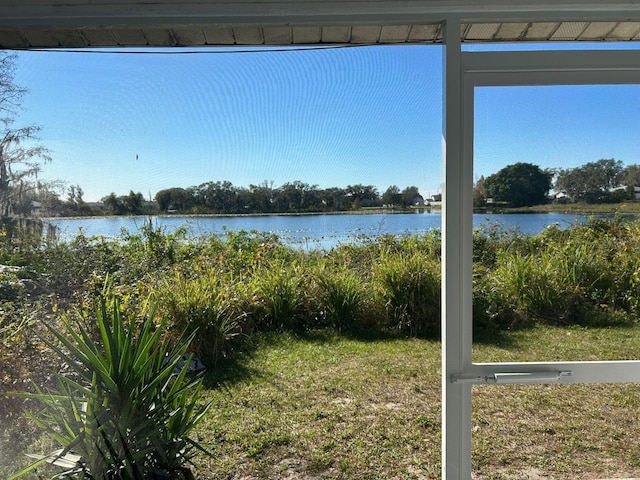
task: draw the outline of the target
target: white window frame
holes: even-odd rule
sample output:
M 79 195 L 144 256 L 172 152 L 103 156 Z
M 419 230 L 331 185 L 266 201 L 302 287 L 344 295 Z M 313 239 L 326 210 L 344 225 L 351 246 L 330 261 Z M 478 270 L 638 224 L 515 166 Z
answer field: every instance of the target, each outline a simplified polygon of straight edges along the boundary
M 475 87 L 490 86 L 593 85 L 640 84 L 640 51 L 539 51 L 463 52 L 459 40 L 459 22 L 454 20 L 445 24 L 444 81 L 444 135 L 443 262 L 442 364 L 442 478 L 446 480 L 469 480 L 471 476 L 471 388 L 473 384 L 611 383 L 626 382 L 640 382 L 640 360 L 621 361 L 474 363 L 472 359 L 472 253 L 474 102 Z

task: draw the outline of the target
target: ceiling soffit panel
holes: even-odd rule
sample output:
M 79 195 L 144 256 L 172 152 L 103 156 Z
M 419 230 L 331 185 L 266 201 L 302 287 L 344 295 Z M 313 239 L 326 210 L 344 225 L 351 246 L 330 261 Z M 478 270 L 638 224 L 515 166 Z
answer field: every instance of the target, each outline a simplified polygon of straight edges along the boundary
M 564 22 L 559 25 L 558 29 L 554 32 L 550 38 L 550 40 L 561 41 L 570 41 L 575 40 L 579 38 L 586 28 L 588 24 L 587 22 Z
M 640 23 L 636 22 L 621 22 L 616 25 L 612 31 L 610 31 L 606 39 L 610 40 L 619 41 L 626 41 L 634 39 L 640 32 Z
M 521 40 L 528 28 L 530 24 L 520 22 L 522 23 L 502 23 L 497 30 L 493 38 L 494 40 L 509 41 L 513 41 L 513 39 Z
M 601 41 L 607 38 L 609 33 L 615 28 L 616 24 L 611 22 L 590 22 L 585 28 L 581 34 L 579 38 L 585 41 Z
M 84 38 L 87 40 L 88 46 L 93 47 L 109 46 L 114 44 L 123 44 L 117 39 L 118 35 L 118 32 L 107 29 L 92 29 L 88 30 L 84 30 L 83 33 Z M 131 30 L 126 30 L 125 32 L 121 32 L 125 35 Z M 143 34 L 139 31 L 141 36 Z M 144 36 L 141 37 L 144 39 Z M 146 44 L 146 38 L 145 41 Z
M 118 45 L 127 46 L 144 46 L 148 44 L 148 39 L 141 29 L 113 29 L 112 32 L 115 39 Z M 95 34 L 95 32 L 99 32 L 99 30 L 86 30 L 84 34 L 91 46 L 103 46 L 106 44 L 93 44 L 90 40 L 91 36 Z M 92 32 L 89 35 L 88 32 Z
M 146 28 L 141 31 L 147 40 L 147 46 L 175 46 L 178 44 L 176 39 L 173 33 L 170 29 L 154 28 Z
M 13 45 L 17 48 L 26 48 L 30 46 L 29 42 L 24 35 L 20 31 L 12 30 L 8 30 L 6 31 L 0 31 L 0 45 Z M 54 42 L 58 43 L 54 38 Z
M 442 41 L 442 24 L 433 24 L 429 25 L 411 25 L 407 41 L 411 43 L 418 42 L 422 43 L 429 42 L 433 43 Z
M 232 28 L 228 27 L 227 28 L 223 27 L 224 28 L 204 28 L 203 31 L 206 41 L 207 45 L 233 45 L 235 41 L 234 33 Z
M 28 43 L 27 47 L 37 46 L 43 48 L 56 48 L 60 46 L 52 31 L 50 30 L 32 30 L 21 30 L 20 32 L 27 41 Z M 12 48 L 17 48 L 17 46 L 9 43 L 2 43 L 2 45 L 11 47 Z
M 206 40 L 202 28 L 175 27 L 171 29 L 179 46 L 197 46 L 206 44 Z
M 0 48 L 30 48 L 148 46 L 168 47 L 173 46 L 260 45 L 358 44 L 442 43 L 442 28 L 440 24 L 410 25 L 381 25 L 269 27 L 248 26 L 232 27 L 115 28 L 107 29 L 65 29 L 43 30 L 34 29 L 0 30 Z M 462 42 L 577 41 L 638 41 L 640 37 L 640 22 L 618 22 L 473 23 L 461 25 L 461 38 Z
M 233 29 L 234 38 L 237 45 L 260 45 L 264 44 L 264 36 L 261 28 L 255 27 L 241 27 Z
M 637 41 L 640 37 L 640 11 L 637 0 L 538 0 L 206 0 L 157 0 L 150 2 L 139 0 L 23 0 L 0 2 L 0 48 L 23 48 L 135 46 L 269 45 L 433 43 L 442 42 L 441 22 L 451 16 L 462 21 L 461 38 L 464 42 L 562 41 Z
M 83 35 L 81 30 L 69 29 L 59 29 L 57 30 L 53 30 L 52 32 L 59 45 L 63 46 L 66 45 L 72 45 L 76 47 L 87 47 L 88 43 Z
M 296 44 L 306 45 L 307 44 L 317 44 L 321 42 L 322 36 L 322 29 L 319 27 L 293 27 L 293 43 Z
M 291 27 L 267 27 L 263 29 L 264 43 L 268 45 L 289 45 L 293 43 L 293 33 Z
M 332 27 L 322 27 L 322 43 L 335 43 L 339 44 L 344 43 L 349 43 L 351 39 L 351 27 L 347 26 L 336 26 Z
M 379 43 L 407 43 L 408 35 L 410 27 L 409 25 L 387 26 L 386 25 L 381 27 Z
M 379 42 L 381 30 L 381 26 L 353 26 L 351 32 L 352 32 L 351 39 L 350 43 L 359 44 L 375 44 Z
M 501 25 L 500 23 L 477 23 L 473 24 L 469 24 L 463 35 L 463 39 L 466 41 L 492 41 Z
M 523 40 L 536 41 L 546 41 L 550 39 L 555 31 L 559 28 L 560 24 L 559 22 L 545 22 L 541 23 L 537 23 L 531 24 L 525 33 Z

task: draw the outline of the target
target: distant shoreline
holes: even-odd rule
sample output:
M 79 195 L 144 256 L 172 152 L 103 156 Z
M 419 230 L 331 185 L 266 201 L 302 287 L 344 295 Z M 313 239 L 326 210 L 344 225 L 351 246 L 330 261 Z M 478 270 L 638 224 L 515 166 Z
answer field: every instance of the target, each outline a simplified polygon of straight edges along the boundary
M 100 218 L 160 217 L 165 218 L 177 217 L 200 218 L 262 217 L 269 216 L 308 216 L 331 215 L 356 215 L 379 214 L 414 214 L 418 211 L 424 211 L 428 213 L 441 213 L 441 204 L 421 207 L 413 207 L 406 209 L 390 209 L 374 207 L 365 207 L 358 210 L 344 211 L 312 212 L 253 213 L 217 213 L 204 214 L 182 213 L 166 213 L 154 212 L 136 215 L 101 215 L 46 217 L 40 217 L 44 221 L 49 221 L 69 219 Z M 618 213 L 625 214 L 640 214 L 640 202 L 627 202 L 612 204 L 549 204 L 526 207 L 513 208 L 503 207 L 494 207 L 474 208 L 474 214 L 513 214 L 536 213 L 556 213 L 580 215 L 609 215 Z
M 607 204 L 547 204 L 528 207 L 510 208 L 502 207 L 474 209 L 474 213 L 520 213 L 557 213 L 583 215 L 614 214 L 619 213 L 640 214 L 640 202 L 630 202 Z
M 47 217 L 40 217 L 44 221 L 53 220 L 76 219 L 106 218 L 157 217 L 165 218 L 178 217 L 201 218 L 220 218 L 243 217 L 287 216 L 304 216 L 337 215 L 396 214 L 414 214 L 418 211 L 425 210 L 431 211 L 434 210 L 439 213 L 441 209 L 440 205 L 436 206 L 412 207 L 408 209 L 399 209 L 369 208 L 365 207 L 358 210 L 347 211 L 307 212 L 253 213 L 196 214 L 190 213 L 166 213 L 152 212 L 143 214 L 131 215 L 95 215 L 73 216 Z

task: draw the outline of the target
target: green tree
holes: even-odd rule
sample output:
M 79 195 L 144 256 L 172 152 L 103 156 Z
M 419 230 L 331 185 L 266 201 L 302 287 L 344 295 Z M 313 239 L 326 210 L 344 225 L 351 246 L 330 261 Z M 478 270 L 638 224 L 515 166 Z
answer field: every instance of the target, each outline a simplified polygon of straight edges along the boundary
M 259 213 L 268 213 L 273 211 L 274 195 L 273 181 L 264 180 L 263 182 L 257 185 L 250 184 L 249 189 L 251 196 L 252 211 Z
M 423 197 L 420 195 L 418 187 L 414 186 L 409 186 L 404 189 L 401 193 L 402 205 L 405 206 L 409 206 L 413 205 L 417 200 Z
M 396 185 L 390 185 L 387 189 L 382 196 L 382 202 L 387 205 L 398 205 L 401 203 L 402 197 L 400 190 Z
M 161 211 L 168 211 L 169 209 L 173 209 L 181 211 L 185 211 L 190 207 L 191 201 L 191 196 L 189 192 L 182 188 L 177 187 L 158 191 L 155 196 L 155 199 Z
M 279 203 L 280 211 L 289 212 L 299 212 L 316 210 L 320 209 L 320 198 L 318 194 L 318 189 L 317 185 L 312 185 L 297 180 L 293 182 L 287 182 L 278 189 L 279 191 L 280 202 Z
M 321 202 L 324 210 L 333 211 L 342 211 L 348 209 L 348 204 L 345 190 L 341 188 L 335 187 L 332 187 L 321 190 L 319 193 L 321 198 Z
M 131 190 L 128 195 L 122 197 L 122 202 L 124 206 L 127 213 L 134 214 L 139 214 L 143 213 L 144 209 L 144 197 L 141 192 L 135 193 Z
M 477 180 L 474 185 L 473 192 L 473 203 L 474 207 L 483 207 L 486 205 L 486 201 L 485 186 L 484 187 L 485 180 L 484 176 L 480 176 Z
M 377 188 L 375 186 L 369 185 L 355 184 L 357 185 L 348 185 L 345 190 L 346 191 L 346 195 L 350 200 L 352 209 L 357 210 L 362 206 L 366 206 L 376 204 L 380 198 Z
M 634 165 L 629 165 L 622 170 L 618 177 L 618 183 L 625 186 L 629 187 L 640 186 L 640 165 L 636 164 L 632 164 Z
M 238 213 L 238 190 L 230 181 L 217 182 L 207 182 L 202 184 L 195 188 L 192 195 L 195 205 L 202 207 L 211 212 L 218 213 Z
M 590 162 L 578 167 L 571 169 L 560 169 L 557 174 L 554 187 L 556 191 L 562 191 L 567 193 L 571 199 L 579 202 L 590 203 L 605 203 L 619 200 L 621 195 L 626 196 L 626 192 L 619 193 L 612 190 L 620 185 L 619 178 L 623 170 L 623 165 L 621 161 L 613 159 L 601 159 L 595 162 Z
M 113 192 L 106 196 L 101 199 L 101 200 L 109 209 L 113 214 L 118 215 L 122 215 L 125 211 L 125 207 L 121 197 L 116 196 Z
M 484 188 L 487 198 L 492 198 L 497 201 L 506 202 L 513 207 L 530 206 L 544 203 L 546 200 L 546 196 L 551 187 L 551 180 L 552 174 L 548 171 L 544 171 L 534 164 L 520 162 L 515 164 L 506 166 L 495 174 L 491 175 L 484 180 Z

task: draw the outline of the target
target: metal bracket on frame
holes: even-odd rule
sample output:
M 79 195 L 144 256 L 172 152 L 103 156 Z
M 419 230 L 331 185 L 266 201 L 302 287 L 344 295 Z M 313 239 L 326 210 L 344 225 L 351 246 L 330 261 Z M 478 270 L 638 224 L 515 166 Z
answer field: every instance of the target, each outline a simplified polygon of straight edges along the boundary
M 451 383 L 458 384 L 466 383 L 467 384 L 517 384 L 540 383 L 553 383 L 558 381 L 563 377 L 568 377 L 573 375 L 573 371 L 541 371 L 537 372 L 498 372 L 491 375 L 473 375 L 457 374 L 451 375 Z

